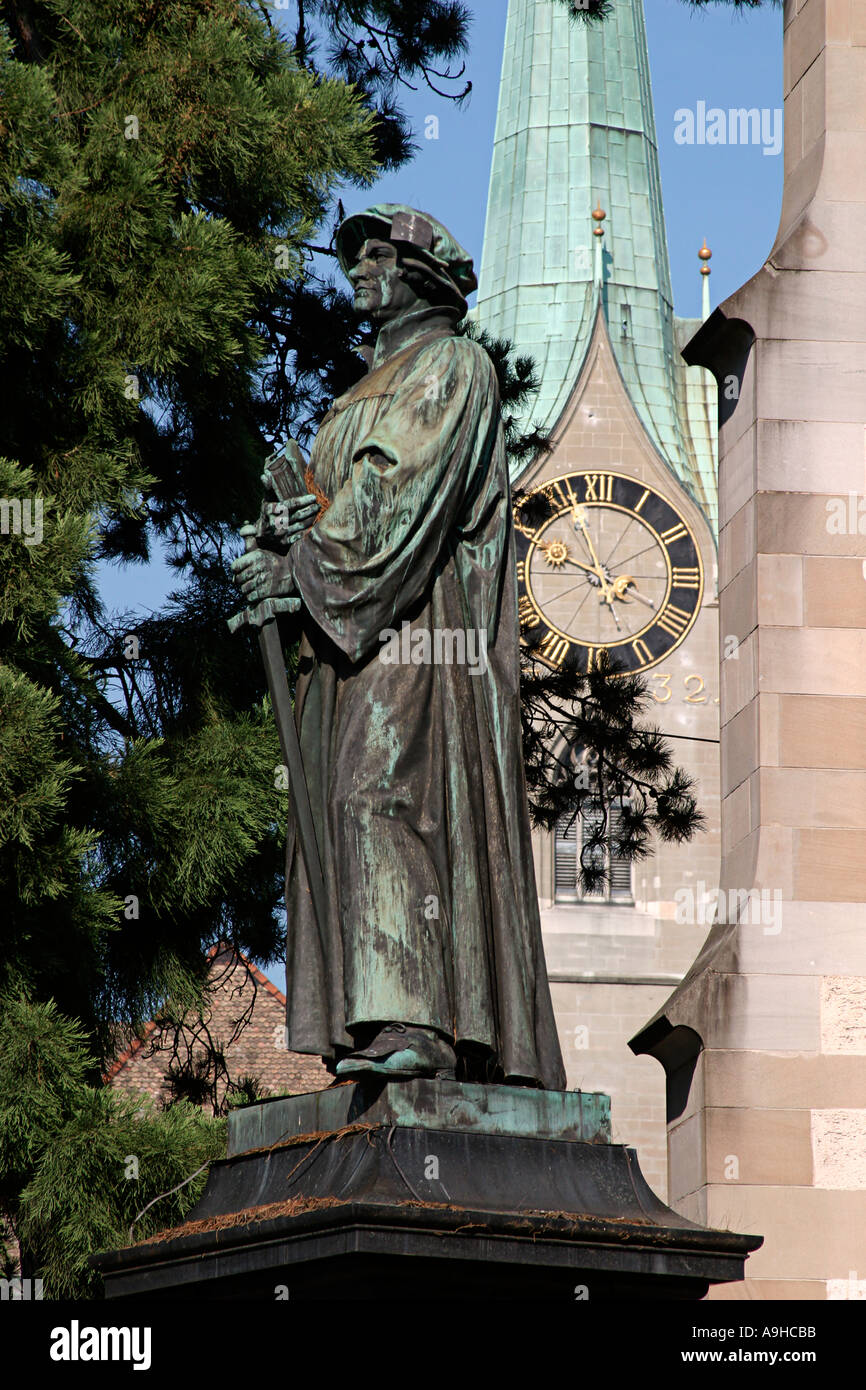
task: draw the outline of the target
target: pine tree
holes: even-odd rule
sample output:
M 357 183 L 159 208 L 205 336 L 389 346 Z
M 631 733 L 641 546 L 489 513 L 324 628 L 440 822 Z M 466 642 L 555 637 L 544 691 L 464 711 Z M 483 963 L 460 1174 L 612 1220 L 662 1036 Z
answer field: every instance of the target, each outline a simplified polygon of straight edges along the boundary
M 367 180 L 375 173 L 374 112 L 346 83 L 306 70 L 254 6 L 221 0 L 119 5 L 103 0 L 3 5 L 0 101 L 0 357 L 3 584 L 0 602 L 0 875 L 5 903 L 1 980 L 82 1020 L 98 1053 L 107 1046 L 110 1019 L 147 1017 L 166 994 L 188 1003 L 204 980 L 203 946 L 231 927 L 240 947 L 267 961 L 279 950 L 280 794 L 274 787 L 277 744 L 251 655 L 228 639 L 224 618 L 238 603 L 226 573 L 224 546 L 256 504 L 268 409 L 260 378 L 270 347 L 257 328 L 258 313 L 303 266 L 306 242 L 342 182 Z M 155 541 L 167 544 L 181 583 L 170 613 L 141 626 L 109 623 L 93 584 L 94 559 L 146 560 Z
M 78 1298 L 98 1295 L 102 1283 L 88 1261 L 95 1250 L 121 1247 L 181 1221 L 202 1192 L 207 1163 L 225 1150 L 225 1123 L 184 1102 L 158 1112 L 148 1100 L 86 1083 L 93 1063 L 82 1026 L 60 1014 L 53 1003 L 35 1004 L 9 996 L 0 997 L 0 1257 L 6 1252 L 1 1277 L 42 1278 L 47 1298 Z

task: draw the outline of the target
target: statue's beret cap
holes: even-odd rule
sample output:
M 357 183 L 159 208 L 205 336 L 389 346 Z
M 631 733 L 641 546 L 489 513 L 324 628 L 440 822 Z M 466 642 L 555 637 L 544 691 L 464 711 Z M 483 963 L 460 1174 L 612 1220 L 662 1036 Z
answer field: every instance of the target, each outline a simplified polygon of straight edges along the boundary
M 372 206 L 345 219 L 336 231 L 335 242 L 338 259 L 345 274 L 355 263 L 358 252 L 365 241 L 373 238 L 391 241 L 401 249 L 404 263 L 421 265 L 445 293 L 448 302 L 459 308 L 464 315 L 467 309 L 466 296 L 478 287 L 471 257 L 442 224 L 430 215 L 403 205 L 386 203 Z

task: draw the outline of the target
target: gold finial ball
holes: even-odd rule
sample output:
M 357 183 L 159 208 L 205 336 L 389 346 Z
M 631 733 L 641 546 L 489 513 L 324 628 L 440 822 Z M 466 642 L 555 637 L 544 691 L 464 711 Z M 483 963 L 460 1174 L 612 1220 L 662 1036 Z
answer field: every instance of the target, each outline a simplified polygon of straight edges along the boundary
M 705 237 L 704 240 L 703 245 L 698 254 L 699 258 L 706 262 L 711 258 L 712 254 L 711 250 L 707 246 Z
M 601 207 L 599 198 L 596 209 L 592 211 L 591 215 L 598 225 L 593 230 L 593 234 L 599 237 L 604 234 L 604 230 L 602 224 L 606 217 L 605 211 Z

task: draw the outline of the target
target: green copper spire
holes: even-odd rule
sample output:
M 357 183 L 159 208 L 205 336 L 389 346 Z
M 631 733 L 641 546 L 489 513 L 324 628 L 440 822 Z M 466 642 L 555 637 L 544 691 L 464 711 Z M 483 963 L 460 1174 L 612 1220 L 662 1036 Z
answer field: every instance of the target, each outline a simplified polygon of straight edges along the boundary
M 540 390 L 528 414 L 552 431 L 577 381 L 600 308 L 627 391 L 655 449 L 715 524 L 716 477 L 713 413 L 702 371 L 686 368 L 679 355 L 679 343 L 687 340 L 685 325 L 674 316 L 642 0 L 618 0 L 603 24 L 573 22 L 564 7 L 547 0 L 510 0 L 491 176 L 477 315 L 480 324 L 534 357 L 541 376 Z M 596 282 L 592 213 L 599 200 L 605 212 L 601 285 Z

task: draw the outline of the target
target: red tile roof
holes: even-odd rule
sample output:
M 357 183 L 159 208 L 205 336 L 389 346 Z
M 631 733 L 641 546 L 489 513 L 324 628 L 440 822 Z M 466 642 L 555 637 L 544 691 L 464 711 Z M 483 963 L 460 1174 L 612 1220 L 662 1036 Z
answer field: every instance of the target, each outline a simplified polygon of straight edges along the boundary
M 322 1089 L 333 1080 L 318 1058 L 287 1051 L 285 1044 L 285 996 L 250 959 L 222 943 L 210 949 L 211 973 L 215 977 L 204 1013 L 191 1018 L 189 1027 L 181 1027 L 181 1042 L 192 1058 L 206 1056 L 203 1047 L 196 1045 L 196 1033 L 204 1024 L 215 1046 L 222 1046 L 230 1081 L 237 1082 L 244 1076 L 255 1076 L 266 1094 L 289 1094 Z M 158 1018 L 147 1023 L 139 1036 L 132 1038 L 104 1074 L 106 1083 L 132 1093 L 146 1093 L 156 1100 L 168 1101 L 173 1093 L 167 1077 L 177 1029 L 163 1024 Z M 224 1080 L 217 1088 L 217 1099 L 222 1104 L 227 1084 Z M 249 1009 L 249 1017 L 235 1038 L 235 1031 Z

